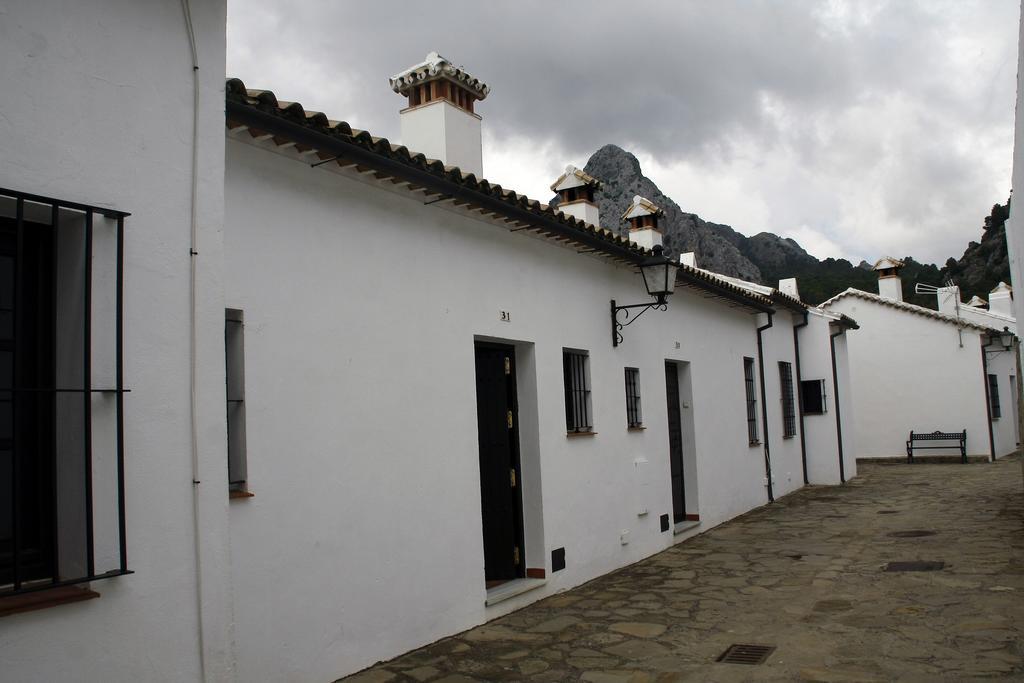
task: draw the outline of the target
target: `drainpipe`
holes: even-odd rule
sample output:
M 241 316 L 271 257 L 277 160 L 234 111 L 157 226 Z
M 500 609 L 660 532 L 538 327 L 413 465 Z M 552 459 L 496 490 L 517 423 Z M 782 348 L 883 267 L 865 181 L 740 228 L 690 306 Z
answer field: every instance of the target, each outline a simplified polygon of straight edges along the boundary
M 995 458 L 994 437 L 992 423 L 991 400 L 989 389 L 987 355 L 985 350 L 986 342 L 992 338 L 980 335 L 983 376 L 983 383 L 985 392 L 986 412 L 986 420 L 988 428 L 988 434 L 990 446 L 990 462 L 994 462 Z
M 762 333 L 773 326 L 773 313 L 767 312 L 768 322 L 763 326 L 757 328 L 757 342 L 761 400 L 762 406 L 762 417 L 767 488 L 769 502 L 774 502 L 770 453 L 765 382 Z
M 841 483 L 846 483 L 845 472 L 844 453 L 841 422 L 841 412 L 838 381 L 837 365 L 835 347 L 835 338 L 845 332 L 845 328 L 839 323 L 838 331 L 830 334 L 830 347 L 832 371 L 834 400 L 836 420 L 837 442 L 839 458 L 839 468 Z
M 201 536 L 198 426 L 197 363 L 197 257 L 199 253 L 197 216 L 198 172 L 199 101 L 200 91 L 197 47 L 189 0 L 181 0 L 184 21 L 188 39 L 192 69 L 191 187 L 190 192 L 189 246 L 190 274 L 189 297 L 190 331 L 189 345 L 190 427 L 190 460 L 192 479 L 193 532 L 194 550 L 194 567 L 196 586 L 196 606 L 197 615 L 196 636 L 201 680 L 207 680 L 207 669 L 205 657 L 205 638 L 203 626 L 203 600 Z
M 802 401 L 802 380 L 800 351 L 798 329 L 805 327 L 809 324 L 809 316 L 806 310 L 802 313 L 803 321 L 793 326 L 793 332 L 795 363 L 798 421 L 800 432 L 800 437 L 803 481 L 805 486 L 809 484 L 807 468 L 807 461 L 806 444 L 804 430 L 804 417 Z

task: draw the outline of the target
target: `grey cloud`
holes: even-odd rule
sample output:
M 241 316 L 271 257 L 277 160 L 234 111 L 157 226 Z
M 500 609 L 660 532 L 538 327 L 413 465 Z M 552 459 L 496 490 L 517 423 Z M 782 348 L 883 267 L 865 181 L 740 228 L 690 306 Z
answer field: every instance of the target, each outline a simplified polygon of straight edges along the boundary
M 905 198 L 946 193 L 962 205 L 964 188 L 980 192 L 999 184 L 991 175 L 1009 159 L 977 164 L 941 147 L 952 137 L 1012 131 L 1016 25 L 1019 8 L 1015 1 L 973 3 L 900 0 L 839 6 L 848 17 L 837 19 L 824 3 L 770 1 L 674 2 L 457 2 L 435 3 L 248 0 L 229 5 L 229 69 L 252 86 L 273 88 L 281 98 L 298 100 L 383 135 L 397 139 L 400 98 L 389 91 L 386 78 L 437 50 L 492 85 L 492 95 L 478 107 L 491 134 L 557 142 L 569 158 L 581 160 L 608 141 L 672 162 L 727 164 L 734 157 L 788 152 L 802 167 L 793 173 L 842 180 L 843 174 L 866 175 L 865 166 L 895 166 L 889 176 L 898 187 L 859 188 L 872 193 L 897 219 L 909 215 Z M 1002 197 L 981 196 L 955 219 L 962 222 Z M 892 130 L 905 131 L 901 145 L 883 145 L 874 138 Z M 799 198 L 773 195 L 779 219 L 794 215 L 784 204 Z M 864 127 L 834 127 L 858 107 Z M 962 243 L 970 238 L 983 213 L 964 225 Z M 777 101 L 787 114 L 780 120 L 764 103 Z M 770 229 L 784 234 L 786 225 L 741 226 L 737 229 Z M 908 102 L 906 107 L 878 109 L 895 98 Z M 813 222 L 825 227 L 837 223 L 831 216 Z M 972 59 L 986 71 L 971 70 Z

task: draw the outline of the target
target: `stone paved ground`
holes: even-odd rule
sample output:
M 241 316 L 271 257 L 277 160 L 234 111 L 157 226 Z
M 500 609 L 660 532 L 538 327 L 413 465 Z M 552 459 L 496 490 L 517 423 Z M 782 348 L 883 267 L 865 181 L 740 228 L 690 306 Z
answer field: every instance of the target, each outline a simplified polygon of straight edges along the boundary
M 816 487 L 800 491 L 639 563 L 469 631 L 385 663 L 348 679 L 346 683 L 514 681 L 668 682 L 673 681 L 917 681 L 1024 680 L 1024 501 L 1020 463 L 1014 458 L 991 464 L 862 465 L 859 477 L 844 487 Z M 714 663 L 731 643 L 769 644 L 777 648 L 764 665 Z M 893 573 L 882 571 L 888 561 L 944 560 L 946 569 L 933 572 Z M 893 533 L 930 530 L 935 535 L 899 537 Z

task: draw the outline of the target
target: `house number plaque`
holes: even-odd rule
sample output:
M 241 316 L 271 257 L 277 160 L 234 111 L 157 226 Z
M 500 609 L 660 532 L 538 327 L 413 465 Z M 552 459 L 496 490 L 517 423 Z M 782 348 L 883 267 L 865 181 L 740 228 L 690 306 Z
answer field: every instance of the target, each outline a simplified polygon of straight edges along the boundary
M 499 317 L 500 321 L 505 322 L 511 322 L 511 317 L 509 311 L 499 311 Z

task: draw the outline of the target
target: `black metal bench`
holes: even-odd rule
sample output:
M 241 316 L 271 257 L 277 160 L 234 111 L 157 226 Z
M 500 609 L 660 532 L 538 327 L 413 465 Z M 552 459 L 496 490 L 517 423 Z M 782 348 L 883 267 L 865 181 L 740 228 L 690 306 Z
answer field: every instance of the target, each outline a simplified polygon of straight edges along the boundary
M 908 463 L 913 463 L 913 452 L 915 448 L 934 449 L 956 449 L 960 451 L 962 463 L 967 463 L 966 445 L 967 433 L 965 428 L 962 432 L 948 432 L 935 431 L 931 433 L 916 433 L 912 430 L 906 445 Z M 957 445 L 916 445 L 922 442 L 943 442 L 945 441 L 956 441 Z

